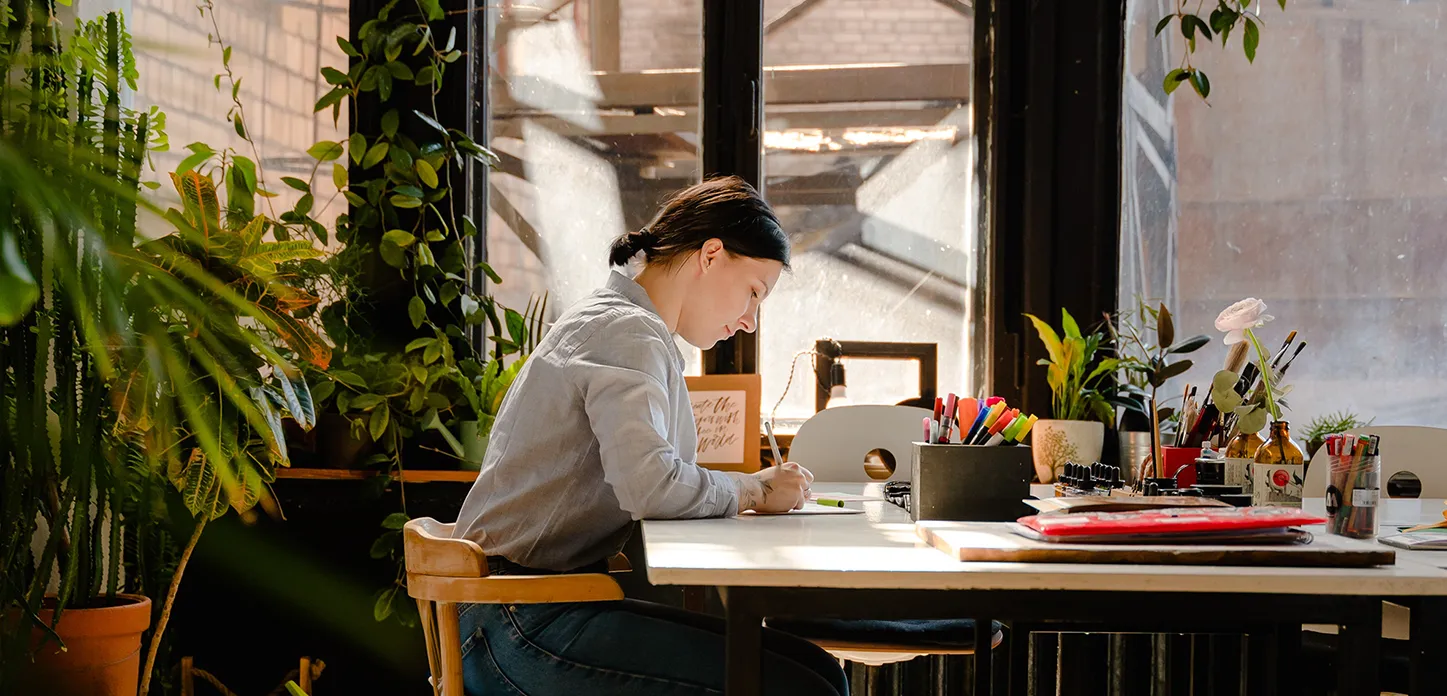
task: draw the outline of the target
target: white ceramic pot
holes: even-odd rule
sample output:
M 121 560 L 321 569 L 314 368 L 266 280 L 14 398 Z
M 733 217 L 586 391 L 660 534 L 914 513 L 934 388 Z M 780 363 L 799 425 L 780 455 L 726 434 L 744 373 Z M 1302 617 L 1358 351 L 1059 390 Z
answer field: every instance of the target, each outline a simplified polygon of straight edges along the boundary
M 1062 471 L 1065 464 L 1069 462 L 1088 465 L 1099 460 L 1102 452 L 1104 436 L 1104 425 L 1097 421 L 1061 420 L 1040 420 L 1032 427 L 1031 438 L 1032 456 L 1037 475 L 1041 483 L 1052 483 Z

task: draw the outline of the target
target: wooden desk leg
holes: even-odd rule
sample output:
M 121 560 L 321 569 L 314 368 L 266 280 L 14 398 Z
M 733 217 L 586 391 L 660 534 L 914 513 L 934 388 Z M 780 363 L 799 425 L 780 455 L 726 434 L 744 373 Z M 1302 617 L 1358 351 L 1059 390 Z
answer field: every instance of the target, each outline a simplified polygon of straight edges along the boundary
M 1006 678 L 1008 682 L 1008 695 L 1013 696 L 1029 696 L 1030 654 L 1031 638 L 1030 625 L 1024 622 L 1013 621 L 1009 623 L 1007 637 L 1008 665 Z
M 1302 666 L 1300 662 L 1302 646 L 1302 625 L 1298 623 L 1277 624 L 1274 657 L 1274 693 L 1280 696 L 1298 696 L 1302 691 L 1300 678 Z
M 726 665 L 725 692 L 727 696 L 757 696 L 761 695 L 762 631 L 762 615 L 757 608 L 748 588 L 729 588 L 727 592 L 726 613 Z
M 1447 682 L 1447 597 L 1422 597 L 1411 607 L 1410 622 L 1410 652 L 1411 660 L 1410 693 L 1414 696 L 1421 696 L 1440 692 L 1443 684 Z
M 1355 608 L 1350 621 L 1341 626 L 1338 638 L 1337 659 L 1339 669 L 1337 694 L 1380 694 L 1379 670 L 1381 635 L 1381 600 L 1376 598 L 1354 599 Z
M 975 618 L 974 689 L 973 693 L 979 696 L 992 696 L 993 692 L 991 686 L 992 672 L 993 620 L 986 618 Z

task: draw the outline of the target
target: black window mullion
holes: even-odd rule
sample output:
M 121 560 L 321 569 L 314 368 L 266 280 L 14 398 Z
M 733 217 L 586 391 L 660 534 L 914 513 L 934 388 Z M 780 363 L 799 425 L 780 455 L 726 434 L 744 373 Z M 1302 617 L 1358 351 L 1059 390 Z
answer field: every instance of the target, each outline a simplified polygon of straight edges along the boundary
M 700 153 L 704 176 L 738 175 L 763 193 L 763 0 L 703 0 L 703 53 L 701 74 Z M 703 354 L 704 371 L 711 374 L 758 373 L 758 334 L 743 333 L 722 342 Z

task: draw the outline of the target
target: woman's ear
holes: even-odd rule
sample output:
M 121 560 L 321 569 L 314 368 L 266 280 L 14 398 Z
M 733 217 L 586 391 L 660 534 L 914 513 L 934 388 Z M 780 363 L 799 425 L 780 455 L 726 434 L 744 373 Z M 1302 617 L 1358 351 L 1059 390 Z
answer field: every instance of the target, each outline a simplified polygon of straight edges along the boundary
M 712 265 L 720 260 L 725 252 L 724 244 L 718 238 L 710 238 L 704 242 L 699 252 L 700 270 L 707 271 Z

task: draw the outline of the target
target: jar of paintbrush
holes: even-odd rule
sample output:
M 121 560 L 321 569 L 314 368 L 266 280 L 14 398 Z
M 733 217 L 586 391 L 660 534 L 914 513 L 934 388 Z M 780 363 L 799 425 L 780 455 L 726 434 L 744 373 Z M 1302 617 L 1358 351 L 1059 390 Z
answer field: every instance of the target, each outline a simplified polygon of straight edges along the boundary
M 1328 438 L 1323 445 L 1328 451 L 1329 476 L 1326 494 L 1326 506 L 1329 533 L 1360 539 L 1374 539 L 1377 530 L 1380 488 L 1380 439 L 1377 435 L 1359 435 L 1334 435 Z

